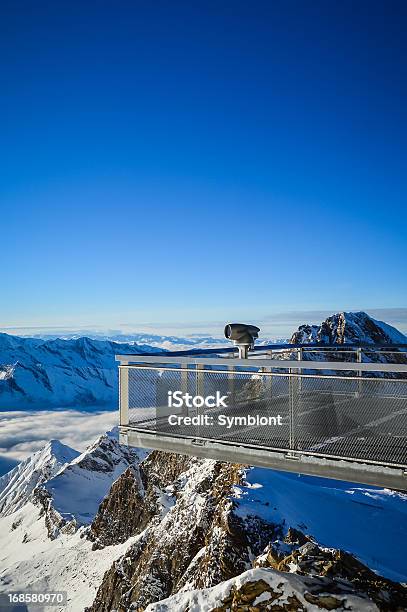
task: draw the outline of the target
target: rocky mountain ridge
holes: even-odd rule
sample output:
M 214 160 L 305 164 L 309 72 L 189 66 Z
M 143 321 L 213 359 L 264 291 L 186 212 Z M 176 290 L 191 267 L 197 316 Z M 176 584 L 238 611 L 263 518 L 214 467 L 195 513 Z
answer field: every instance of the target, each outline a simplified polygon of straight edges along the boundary
M 247 486 L 247 468 L 243 466 L 162 453 L 154 451 L 140 466 L 142 485 L 129 468 L 115 483 L 89 528 L 88 536 L 96 547 L 112 545 L 124 537 L 139 535 L 139 539 L 106 573 L 89 612 L 108 612 L 112 610 L 184 611 L 192 609 L 217 610 L 310 610 L 317 609 L 402 611 L 407 607 L 407 590 L 402 586 L 373 572 L 352 555 L 340 550 L 321 547 L 313 537 L 287 525 L 272 508 L 267 518 L 256 512 L 256 504 L 241 503 L 240 488 Z M 123 514 L 122 507 L 131 497 L 131 512 Z
M 340 345 L 356 343 L 369 344 L 407 344 L 407 337 L 394 327 L 382 321 L 375 320 L 366 313 L 362 311 L 359 312 L 341 312 L 334 314 L 326 319 L 319 325 L 315 325 L 305 324 L 300 326 L 296 332 L 291 336 L 290 343 L 296 344 L 317 343 L 324 345 Z
M 54 476 L 67 464 L 79 456 L 78 452 L 63 444 L 57 440 L 51 440 L 40 450 L 19 464 L 9 472 L 0 478 L 0 517 L 9 515 L 25 505 L 32 495 L 35 489 L 48 481 Z

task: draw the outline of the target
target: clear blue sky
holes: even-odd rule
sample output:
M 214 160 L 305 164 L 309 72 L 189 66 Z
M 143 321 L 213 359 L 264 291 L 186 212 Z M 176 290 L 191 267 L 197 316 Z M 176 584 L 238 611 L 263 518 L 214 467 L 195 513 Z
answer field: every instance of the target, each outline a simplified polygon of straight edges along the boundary
M 3 2 L 0 11 L 1 120 L 0 189 L 2 216 L 0 326 L 77 326 L 134 327 L 197 324 L 239 318 L 255 320 L 287 311 L 407 307 L 406 257 L 407 129 L 407 3 L 391 1 L 140 2 L 28 1 Z

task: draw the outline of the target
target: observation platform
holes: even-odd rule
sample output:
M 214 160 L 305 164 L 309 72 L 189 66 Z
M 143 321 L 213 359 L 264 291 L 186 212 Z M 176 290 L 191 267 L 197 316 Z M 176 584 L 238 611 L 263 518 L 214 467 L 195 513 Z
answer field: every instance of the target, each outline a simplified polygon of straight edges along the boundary
M 257 346 L 242 360 L 234 348 L 186 351 L 149 355 L 118 355 L 120 390 L 120 439 L 124 444 L 252 465 L 397 489 L 407 490 L 407 345 L 273 345 Z

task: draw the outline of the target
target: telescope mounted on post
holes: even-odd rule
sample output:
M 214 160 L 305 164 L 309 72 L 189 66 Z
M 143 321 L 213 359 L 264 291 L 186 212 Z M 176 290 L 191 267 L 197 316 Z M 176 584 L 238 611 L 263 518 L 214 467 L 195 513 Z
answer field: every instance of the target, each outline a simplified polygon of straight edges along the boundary
M 255 340 L 258 336 L 260 330 L 257 326 L 237 323 L 230 324 L 227 324 L 224 331 L 225 337 L 233 342 L 233 344 L 237 346 L 239 351 L 239 358 L 243 359 L 247 359 L 249 350 L 253 350 Z

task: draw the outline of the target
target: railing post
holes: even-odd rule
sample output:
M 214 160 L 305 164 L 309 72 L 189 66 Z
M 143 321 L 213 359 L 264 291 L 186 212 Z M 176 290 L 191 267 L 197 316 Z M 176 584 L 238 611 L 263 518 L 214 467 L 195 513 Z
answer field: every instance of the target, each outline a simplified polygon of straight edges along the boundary
M 264 372 L 270 372 L 270 375 L 268 375 L 264 376 L 265 379 L 264 384 L 266 391 L 266 398 L 268 399 L 272 399 L 273 395 L 273 383 L 272 368 L 262 368 L 261 371 Z
M 228 390 L 230 398 L 230 404 L 234 409 L 235 403 L 235 377 L 234 373 L 236 368 L 232 365 L 228 365 L 227 368 L 230 373 L 230 374 L 226 375 L 228 376 Z
M 129 425 L 129 373 L 128 362 L 121 362 L 121 366 L 119 368 L 119 419 L 120 425 L 126 426 Z
M 362 369 L 357 370 L 357 375 L 360 380 L 358 382 L 358 390 L 357 394 L 358 398 L 361 395 L 362 391 Z M 358 347 L 357 352 L 357 361 L 358 363 L 362 363 L 362 349 Z
M 202 364 L 196 364 L 196 395 L 204 396 L 204 392 L 204 379 L 203 381 L 204 372 L 202 371 L 204 367 Z M 199 424 L 197 427 L 197 436 L 199 437 L 200 436 L 201 428 Z M 196 413 L 199 417 L 200 416 L 202 412 L 200 408 L 196 408 Z
M 295 402 L 296 380 L 292 367 L 289 370 L 290 377 L 289 375 L 289 450 L 292 451 L 296 450 L 295 421 Z
M 302 361 L 303 357 L 303 350 L 302 348 L 298 348 L 297 356 L 297 360 L 300 361 Z M 298 389 L 301 394 L 302 386 L 302 378 L 303 377 L 299 376 L 298 381 Z M 298 374 L 300 374 L 302 373 L 302 369 L 299 368 L 298 370 Z
M 182 369 L 181 374 L 181 389 L 183 394 L 189 393 L 188 392 L 188 365 L 187 363 L 180 366 L 184 369 Z M 182 409 L 182 413 L 185 415 L 189 412 L 186 406 L 184 405 Z

